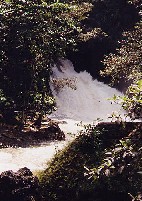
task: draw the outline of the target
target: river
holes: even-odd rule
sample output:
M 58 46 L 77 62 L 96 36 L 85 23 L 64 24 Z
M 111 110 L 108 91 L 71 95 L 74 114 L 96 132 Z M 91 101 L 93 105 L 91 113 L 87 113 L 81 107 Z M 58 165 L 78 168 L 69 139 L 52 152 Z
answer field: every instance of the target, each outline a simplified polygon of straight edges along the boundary
M 8 148 L 0 149 L 0 172 L 7 170 L 11 170 L 16 171 L 20 168 L 25 167 L 25 166 L 29 168 L 33 171 L 42 170 L 46 168 L 47 162 L 53 157 L 56 152 L 64 147 L 69 141 L 73 139 L 74 135 L 72 134 L 77 134 L 83 128 L 80 122 L 87 124 L 92 122 L 96 123 L 100 121 L 110 121 L 118 119 L 121 114 L 121 118 L 125 118 L 125 113 L 121 106 L 107 99 L 112 98 L 114 94 L 119 96 L 122 95 L 119 91 L 104 84 L 98 81 L 93 79 L 89 73 L 85 71 L 78 73 L 74 70 L 72 63 L 68 60 L 61 60 L 61 66 L 53 66 L 53 73 L 51 77 L 51 81 L 50 86 L 55 97 L 57 105 L 57 110 L 51 114 L 50 118 L 58 120 L 64 122 L 64 123 L 59 124 L 60 128 L 65 132 L 67 137 L 65 141 L 57 142 L 59 141 L 50 142 L 46 142 L 35 147 L 21 148 Z

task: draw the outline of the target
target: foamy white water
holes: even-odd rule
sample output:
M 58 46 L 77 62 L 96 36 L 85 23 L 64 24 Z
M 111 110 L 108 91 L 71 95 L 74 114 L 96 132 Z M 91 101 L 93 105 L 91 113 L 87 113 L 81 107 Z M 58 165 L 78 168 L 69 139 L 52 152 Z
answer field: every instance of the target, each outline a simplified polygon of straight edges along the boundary
M 0 173 L 4 171 L 11 170 L 16 171 L 20 168 L 26 167 L 30 168 L 31 171 L 42 170 L 46 168 L 47 166 L 47 162 L 53 157 L 56 152 L 64 147 L 66 143 L 66 142 L 61 141 L 63 142 L 54 142 L 46 143 L 36 147 L 22 148 L 8 148 L 0 149 Z
M 112 121 L 108 118 L 113 112 L 116 114 L 120 114 L 124 117 L 124 112 L 118 104 L 110 104 L 112 103 L 106 99 L 111 98 L 115 95 L 123 95 L 115 89 L 114 89 L 102 83 L 92 79 L 91 75 L 85 71 L 79 73 L 75 72 L 74 68 L 71 62 L 67 60 L 63 60 L 60 69 L 55 66 L 53 69 L 53 73 L 52 78 L 60 82 L 62 79 L 66 81 L 69 79 L 72 83 L 76 90 L 66 86 L 60 89 L 51 82 L 51 87 L 54 95 L 56 99 L 58 110 L 53 113 L 50 117 L 59 120 L 66 121 L 63 123 L 59 124 L 60 128 L 66 133 L 77 133 L 78 131 L 83 129 L 83 127 L 77 125 L 82 120 L 85 124 L 90 123 L 98 118 L 103 119 L 103 121 Z M 57 150 L 57 149 L 61 149 L 66 145 L 67 141 L 65 142 L 58 142 L 48 143 L 41 145 L 37 147 L 25 148 L 10 148 L 0 149 L 0 173 L 3 171 L 10 170 L 17 171 L 19 168 L 26 167 L 30 168 L 32 171 L 39 170 L 46 168 L 47 161 L 48 161 L 53 157 Z M 70 134 L 69 140 L 71 140 L 71 136 Z
M 60 81 L 70 79 L 68 80 L 72 81 L 76 89 L 75 90 L 65 85 L 63 88 L 59 86 L 59 87 L 55 86 L 54 82 L 51 81 L 51 88 L 55 97 L 57 105 L 57 111 L 52 114 L 51 117 L 54 117 L 62 119 L 72 119 L 78 121 L 91 122 L 97 119 L 98 118 L 103 119 L 103 121 L 111 121 L 109 117 L 114 113 L 118 116 L 120 113 L 123 118 L 125 113 L 124 111 L 121 107 L 121 106 L 115 103 L 113 103 L 107 98 L 111 98 L 115 95 L 119 96 L 123 95 L 118 91 L 117 90 L 106 85 L 105 84 L 93 79 L 91 75 L 87 72 L 85 71 L 78 73 L 74 70 L 74 68 L 72 64 L 69 60 L 63 60 L 61 61 L 62 65 L 58 69 L 55 65 L 53 68 L 53 74 L 51 79 L 57 80 L 58 84 Z

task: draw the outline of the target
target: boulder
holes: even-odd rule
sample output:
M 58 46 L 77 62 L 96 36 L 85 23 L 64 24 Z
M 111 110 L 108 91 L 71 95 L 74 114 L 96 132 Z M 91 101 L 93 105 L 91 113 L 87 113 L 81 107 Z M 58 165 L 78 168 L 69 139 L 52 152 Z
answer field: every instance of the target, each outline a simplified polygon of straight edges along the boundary
M 16 172 L 11 171 L 6 171 L 0 174 L 0 200 L 3 201 L 30 201 L 34 200 L 35 201 L 39 201 L 40 199 L 39 191 L 40 191 L 38 178 L 34 176 L 33 175 L 31 171 L 27 168 L 25 167 L 20 169 Z
M 15 127 L 7 125 L 0 125 L 0 148 L 3 148 L 8 146 L 17 147 L 25 147 L 33 145 L 36 145 L 43 142 L 54 140 L 65 140 L 65 136 L 64 132 L 60 129 L 57 122 L 49 121 L 51 122 L 47 122 L 47 124 L 43 125 L 39 128 L 35 127 L 37 126 L 30 125 L 30 124 L 25 127 L 24 128 L 22 131 L 18 129 Z
M 62 132 L 58 125 L 58 123 L 52 122 L 50 123 L 44 127 L 42 127 L 35 132 L 34 131 L 30 133 L 31 136 L 37 140 L 65 140 L 65 135 L 63 131 Z

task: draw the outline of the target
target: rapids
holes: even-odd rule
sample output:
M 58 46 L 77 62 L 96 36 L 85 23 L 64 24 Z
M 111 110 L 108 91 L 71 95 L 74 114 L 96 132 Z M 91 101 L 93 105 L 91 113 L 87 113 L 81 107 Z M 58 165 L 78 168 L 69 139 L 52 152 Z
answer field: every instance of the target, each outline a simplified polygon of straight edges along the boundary
M 107 85 L 103 83 L 93 79 L 89 73 L 85 71 L 78 73 L 74 70 L 73 64 L 68 60 L 61 60 L 61 65 L 58 67 L 55 66 L 51 69 L 53 70 L 53 74 L 51 78 L 51 82 L 50 86 L 57 103 L 57 111 L 51 115 L 52 118 L 63 119 L 72 119 L 78 121 L 91 122 L 98 119 L 102 119 L 104 121 L 110 121 L 113 119 L 109 118 L 113 115 L 118 117 L 120 114 L 123 119 L 125 117 L 125 113 L 121 106 L 107 99 L 114 97 L 114 95 L 121 96 L 123 95 L 120 92 L 114 88 L 112 88 Z
M 66 133 L 76 133 L 83 128 L 77 125 L 81 121 L 85 123 L 83 124 L 100 121 L 97 119 L 101 119 L 104 121 L 110 121 L 114 119 L 109 118 L 114 112 L 117 117 L 120 113 L 124 118 L 125 113 L 118 104 L 112 103 L 107 99 L 113 97 L 113 95 L 122 95 L 119 91 L 93 79 L 89 73 L 85 71 L 78 73 L 74 70 L 72 63 L 68 60 L 61 60 L 61 65 L 52 67 L 53 73 L 51 79 L 50 86 L 55 97 L 58 109 L 50 115 L 50 118 L 58 120 L 65 123 L 59 123 L 60 128 Z M 66 142 L 53 142 L 42 144 L 36 147 L 24 148 L 8 148 L 0 149 L 0 172 L 8 170 L 16 171 L 20 168 L 27 166 L 32 171 L 40 170 L 46 168 L 47 161 L 49 161 L 54 155 L 58 149 L 62 149 L 67 143 L 72 138 L 67 138 Z
M 27 167 L 32 171 L 42 170 L 46 168 L 47 167 L 47 163 L 54 155 L 57 151 L 63 148 L 64 145 L 65 147 L 66 142 L 62 142 L 51 142 L 43 144 L 39 144 L 41 145 L 35 147 L 21 148 L 10 148 L 12 147 L 0 149 L 0 173 L 4 171 L 11 170 L 16 171 L 21 168 L 26 167 Z

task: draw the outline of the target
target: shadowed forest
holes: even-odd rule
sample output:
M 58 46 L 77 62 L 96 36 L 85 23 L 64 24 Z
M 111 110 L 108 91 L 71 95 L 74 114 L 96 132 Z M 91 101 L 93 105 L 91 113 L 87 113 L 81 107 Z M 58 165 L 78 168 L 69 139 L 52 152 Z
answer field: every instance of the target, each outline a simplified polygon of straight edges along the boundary
M 62 64 L 61 59 L 69 59 L 73 64 L 77 72 L 86 71 L 94 78 L 123 92 L 123 96 L 116 96 L 112 97 L 112 101 L 120 103 L 122 108 L 126 111 L 129 118 L 129 123 L 116 118 L 116 122 L 101 122 L 96 125 L 92 124 L 88 124 L 83 131 L 62 150 L 56 153 L 52 160 L 48 162 L 46 170 L 33 173 L 26 167 L 16 172 L 11 171 L 11 166 L 8 171 L 2 172 L 0 176 L 0 200 L 5 201 L 109 201 L 142 201 L 142 125 L 141 121 L 142 117 L 142 68 L 141 64 L 142 52 L 142 7 L 140 0 L 122 0 L 118 1 L 114 0 L 48 0 L 1 0 L 0 5 L 0 123 L 0 149 L 4 149 L 8 146 L 25 147 L 29 147 L 46 141 L 57 140 L 61 141 L 66 139 L 66 134 L 60 128 L 57 121 L 50 119 L 49 115 L 58 108 L 56 102 L 51 86 L 51 77 L 53 74 L 53 67 L 56 65 L 59 71 L 62 71 Z M 69 79 L 59 81 L 54 79 L 57 89 L 63 88 L 67 86 L 73 90 L 76 90 L 76 86 L 72 85 L 72 81 Z M 2 162 L 0 158 L 0 166 Z

